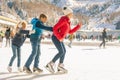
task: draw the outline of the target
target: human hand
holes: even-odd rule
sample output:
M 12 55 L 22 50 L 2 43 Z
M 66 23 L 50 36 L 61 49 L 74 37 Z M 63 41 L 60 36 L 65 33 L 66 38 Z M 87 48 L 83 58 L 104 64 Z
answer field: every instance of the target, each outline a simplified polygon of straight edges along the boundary
M 30 29 L 29 34 L 34 34 L 35 32 L 35 30 L 31 30 Z
M 82 26 L 82 22 L 81 21 L 78 23 L 81 27 Z

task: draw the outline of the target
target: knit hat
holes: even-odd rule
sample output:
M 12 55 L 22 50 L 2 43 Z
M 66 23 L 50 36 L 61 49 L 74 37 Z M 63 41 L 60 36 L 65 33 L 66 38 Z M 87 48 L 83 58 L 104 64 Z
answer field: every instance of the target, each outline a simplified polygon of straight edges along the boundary
M 64 15 L 67 15 L 74 12 L 73 11 L 71 8 L 65 7 L 64 6 L 63 11 Z

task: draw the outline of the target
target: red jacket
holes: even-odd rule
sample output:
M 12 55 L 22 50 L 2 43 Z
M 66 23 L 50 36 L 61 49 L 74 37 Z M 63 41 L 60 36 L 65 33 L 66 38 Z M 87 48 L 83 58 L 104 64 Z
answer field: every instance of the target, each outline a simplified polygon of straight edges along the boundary
M 78 24 L 77 26 L 72 29 L 70 27 L 70 19 L 66 16 L 62 16 L 64 17 L 61 17 L 57 24 L 54 25 L 53 29 L 53 33 L 57 38 L 60 42 L 61 41 L 66 37 L 67 33 L 72 34 L 78 30 L 78 29 L 82 26 Z

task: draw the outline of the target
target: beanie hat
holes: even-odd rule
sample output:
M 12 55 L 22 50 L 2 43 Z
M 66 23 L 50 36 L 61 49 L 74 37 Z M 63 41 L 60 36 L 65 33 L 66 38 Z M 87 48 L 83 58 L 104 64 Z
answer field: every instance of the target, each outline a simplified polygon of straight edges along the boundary
M 74 12 L 73 11 L 71 8 L 65 7 L 64 6 L 63 11 L 64 15 L 67 15 Z

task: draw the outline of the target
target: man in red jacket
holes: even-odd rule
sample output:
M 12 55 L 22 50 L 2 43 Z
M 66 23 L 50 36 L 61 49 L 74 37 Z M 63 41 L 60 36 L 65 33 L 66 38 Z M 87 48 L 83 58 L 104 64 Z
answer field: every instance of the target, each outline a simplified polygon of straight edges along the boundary
M 53 67 L 56 61 L 59 59 L 59 63 L 57 68 L 59 72 L 61 72 L 66 73 L 67 71 L 64 67 L 63 63 L 64 61 L 66 50 L 65 46 L 64 45 L 63 40 L 69 32 L 69 34 L 72 34 L 78 30 L 78 28 L 79 30 L 82 24 L 81 22 L 75 27 L 72 29 L 71 30 L 70 23 L 70 19 L 72 18 L 73 14 L 73 13 L 72 9 L 65 7 L 63 8 L 64 16 L 61 17 L 57 24 L 54 25 L 53 30 L 52 40 L 54 44 L 58 51 L 58 52 L 54 57 L 46 66 L 46 68 L 49 72 L 54 73 L 55 71 Z

